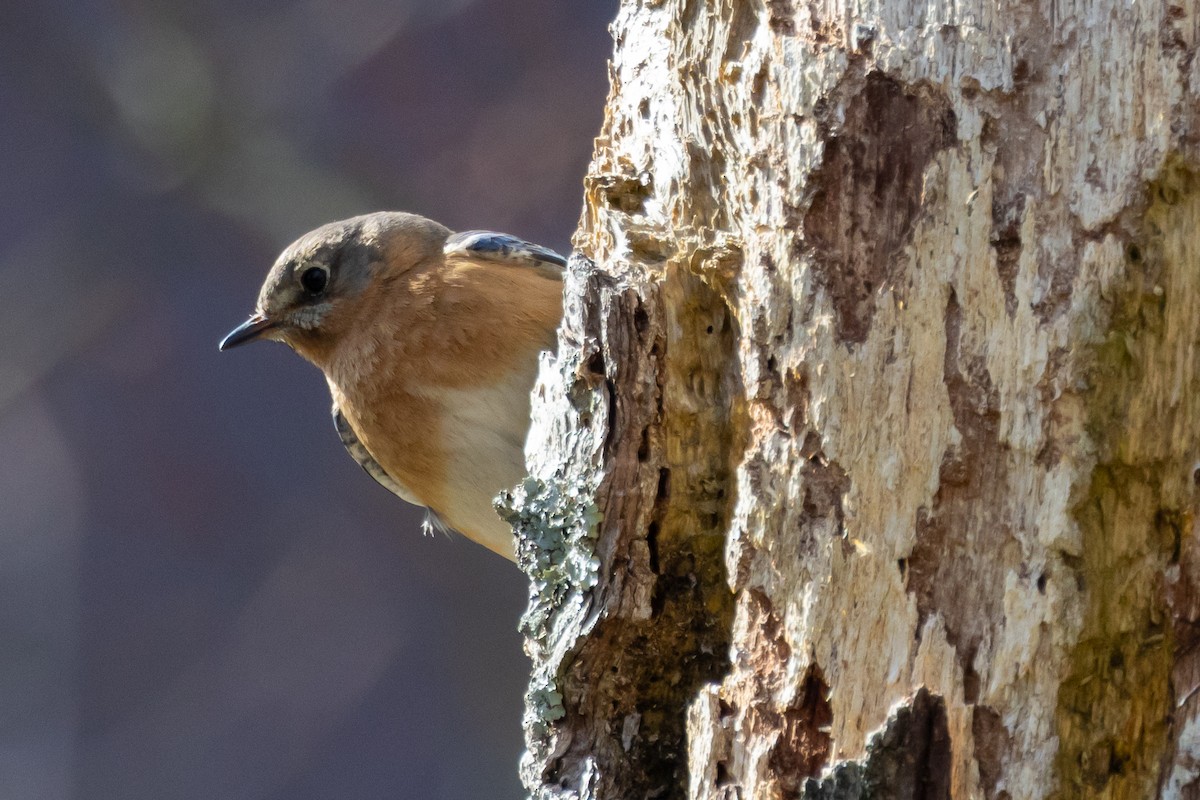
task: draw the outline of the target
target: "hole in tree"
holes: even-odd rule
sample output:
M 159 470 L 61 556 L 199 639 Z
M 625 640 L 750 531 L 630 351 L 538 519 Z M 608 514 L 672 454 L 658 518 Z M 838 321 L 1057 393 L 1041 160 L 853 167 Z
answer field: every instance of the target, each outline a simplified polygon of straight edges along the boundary
M 587 360 L 587 367 L 590 373 L 597 376 L 604 376 L 606 372 L 606 364 L 602 353 L 596 352 Z

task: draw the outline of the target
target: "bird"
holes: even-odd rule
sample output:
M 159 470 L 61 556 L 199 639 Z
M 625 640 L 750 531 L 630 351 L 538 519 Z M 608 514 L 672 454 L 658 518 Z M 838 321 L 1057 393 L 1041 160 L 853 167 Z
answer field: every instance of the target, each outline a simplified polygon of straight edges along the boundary
M 456 233 L 431 219 L 405 212 L 377 212 L 321 226 L 287 247 L 272 266 L 260 290 L 253 314 L 218 344 L 222 351 L 256 340 L 281 341 L 323 372 L 332 396 L 334 426 L 348 452 L 371 477 L 401 499 L 426 508 L 425 528 L 457 532 L 510 560 L 516 560 L 514 533 L 493 507 L 494 497 L 525 478 L 524 446 L 530 424 L 531 397 L 541 352 L 554 350 L 561 316 L 564 257 L 552 250 L 503 233 L 479 230 Z

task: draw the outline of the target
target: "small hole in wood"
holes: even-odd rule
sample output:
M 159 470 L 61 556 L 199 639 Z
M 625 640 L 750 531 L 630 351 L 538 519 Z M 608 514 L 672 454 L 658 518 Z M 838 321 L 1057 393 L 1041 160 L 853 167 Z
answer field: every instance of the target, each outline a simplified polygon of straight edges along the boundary
M 634 320 L 635 330 L 640 334 L 645 333 L 649 325 L 649 317 L 643 307 L 639 306 L 634 313 Z
M 656 495 L 656 501 L 664 501 L 668 499 L 670 495 L 670 469 L 662 467 L 659 471 L 659 477 Z

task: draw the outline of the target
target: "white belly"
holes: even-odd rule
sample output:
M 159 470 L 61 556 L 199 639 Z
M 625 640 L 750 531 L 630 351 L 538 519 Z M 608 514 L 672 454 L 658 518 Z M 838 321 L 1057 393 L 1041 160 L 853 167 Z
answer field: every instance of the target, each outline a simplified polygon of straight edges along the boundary
M 515 554 L 511 527 L 499 517 L 493 506 L 494 498 L 502 491 L 514 487 L 525 475 L 524 446 L 529 427 L 530 399 L 533 377 L 519 375 L 502 384 L 468 390 L 439 390 L 437 396 L 445 413 L 442 419 L 442 434 L 447 456 L 447 473 L 446 510 L 438 510 L 448 524 L 493 550 L 512 558 Z

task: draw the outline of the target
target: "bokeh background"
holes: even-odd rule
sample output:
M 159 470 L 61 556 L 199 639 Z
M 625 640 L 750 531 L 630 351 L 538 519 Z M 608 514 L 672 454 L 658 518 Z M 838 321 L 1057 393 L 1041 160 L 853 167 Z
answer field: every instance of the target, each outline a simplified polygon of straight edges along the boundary
M 179 0 L 0 2 L 0 634 L 0 799 L 517 798 L 521 700 L 527 665 L 515 627 L 526 598 L 525 580 L 513 566 L 467 541 L 421 537 L 418 515 L 371 481 L 344 453 L 329 420 L 327 391 L 318 372 L 276 344 L 217 354 L 218 338 L 248 315 L 261 279 L 281 247 L 319 223 L 378 209 L 415 210 L 457 229 L 494 227 L 565 251 L 581 207 L 581 180 L 602 115 L 614 0 L 309 0 L 293 1 Z

